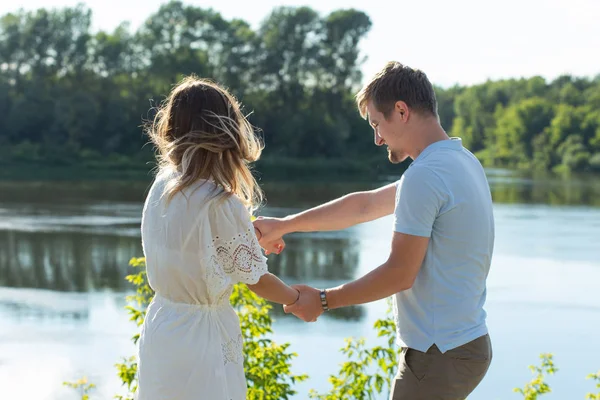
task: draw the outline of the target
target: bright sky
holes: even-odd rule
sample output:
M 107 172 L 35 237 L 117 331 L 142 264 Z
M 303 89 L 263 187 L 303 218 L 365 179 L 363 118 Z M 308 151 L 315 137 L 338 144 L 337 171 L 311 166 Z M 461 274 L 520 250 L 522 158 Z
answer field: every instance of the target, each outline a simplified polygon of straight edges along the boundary
M 426 72 L 431 80 L 438 85 L 471 84 L 493 79 L 539 75 L 551 79 L 565 73 L 581 76 L 594 76 L 600 73 L 600 0 L 415 0 L 407 1 L 393 0 L 259 0 L 224 0 L 212 1 L 189 0 L 184 3 L 216 9 L 226 18 L 240 17 L 255 26 L 275 7 L 282 5 L 307 5 L 323 14 L 342 8 L 355 8 L 365 12 L 372 18 L 373 26 L 367 38 L 362 43 L 362 52 L 369 58 L 362 67 L 367 78 L 390 60 L 396 60 Z M 111 30 L 124 20 L 130 21 L 133 29 L 137 28 L 148 15 L 156 11 L 165 0 L 80 0 L 92 9 L 94 29 Z M 23 0 L 19 2 L 4 1 L 0 2 L 0 16 L 21 7 L 28 8 L 74 6 L 78 0 Z

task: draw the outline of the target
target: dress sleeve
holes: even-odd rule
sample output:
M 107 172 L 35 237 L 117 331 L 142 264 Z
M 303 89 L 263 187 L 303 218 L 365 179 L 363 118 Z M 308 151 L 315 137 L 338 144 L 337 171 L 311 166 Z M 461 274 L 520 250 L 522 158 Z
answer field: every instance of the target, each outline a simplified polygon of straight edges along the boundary
M 234 283 L 256 284 L 262 275 L 268 273 L 267 259 L 263 254 L 255 234 L 250 214 L 236 196 L 232 195 L 225 200 L 215 202 L 212 215 L 210 219 L 212 238 L 212 245 L 215 255 L 225 274 L 229 276 Z

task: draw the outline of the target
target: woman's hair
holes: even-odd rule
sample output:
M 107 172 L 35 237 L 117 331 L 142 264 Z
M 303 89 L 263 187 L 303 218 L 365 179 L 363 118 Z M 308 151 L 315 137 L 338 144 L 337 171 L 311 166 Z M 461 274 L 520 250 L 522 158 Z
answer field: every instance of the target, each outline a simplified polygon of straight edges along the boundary
M 191 76 L 183 79 L 171 92 L 161 105 L 147 131 L 158 152 L 159 171 L 174 169 L 178 172 L 167 185 L 164 193 L 169 201 L 178 193 L 189 187 L 201 178 L 211 180 L 224 189 L 225 195 L 236 194 L 249 210 L 254 210 L 262 202 L 262 193 L 249 167 L 249 163 L 256 161 L 260 157 L 263 147 L 252 127 L 240 110 L 240 106 L 235 98 L 223 88 L 211 81 Z

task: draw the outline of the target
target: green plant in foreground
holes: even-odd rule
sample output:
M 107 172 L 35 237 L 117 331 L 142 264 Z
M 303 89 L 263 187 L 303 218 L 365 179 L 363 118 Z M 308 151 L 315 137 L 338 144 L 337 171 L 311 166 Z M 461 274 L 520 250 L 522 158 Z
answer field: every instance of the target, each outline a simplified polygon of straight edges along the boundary
M 539 395 L 550 393 L 551 391 L 550 387 L 544 380 L 546 374 L 551 375 L 557 372 L 558 370 L 555 366 L 553 360 L 553 355 L 545 353 L 540 355 L 542 361 L 540 366 L 529 366 L 530 370 L 536 375 L 531 381 L 526 384 L 524 388 L 515 388 L 514 391 L 523 395 L 525 400 L 537 400 Z
M 370 348 L 366 347 L 364 338 L 357 339 L 351 338 L 345 339 L 346 344 L 340 351 L 347 356 L 348 361 L 343 362 L 337 375 L 331 375 L 329 379 L 332 387 L 328 393 L 320 394 L 312 389 L 309 394 L 310 398 L 321 400 L 370 400 L 375 399 L 377 394 L 384 392 L 389 393 L 392 380 L 395 375 L 397 367 L 397 350 L 395 344 L 395 324 L 388 309 L 388 318 L 375 321 L 374 328 L 378 333 L 378 337 L 383 337 L 387 339 L 387 346 L 377 346 Z
M 586 379 L 591 379 L 595 381 L 596 383 L 596 390 L 599 392 L 595 394 L 589 392 L 586 396 L 586 400 L 600 400 L 600 369 L 597 373 L 588 375 Z
M 130 282 L 136 289 L 135 294 L 126 297 L 129 304 L 125 307 L 130 316 L 130 320 L 136 323 L 138 328 L 143 324 L 146 313 L 146 309 L 154 294 L 148 283 L 145 265 L 145 259 L 143 258 L 132 258 L 129 263 L 130 266 L 137 269 L 137 272 L 126 276 L 126 280 Z M 128 358 L 123 358 L 122 362 L 115 365 L 117 369 L 117 373 L 127 391 L 127 395 L 116 395 L 115 398 L 119 400 L 133 400 L 133 396 L 137 388 L 137 362 L 134 355 Z M 140 337 L 140 333 L 135 333 L 132 340 L 136 345 Z
M 231 302 L 239 317 L 241 326 L 243 341 L 244 366 L 248 387 L 247 400 L 269 400 L 288 399 L 297 392 L 293 389 L 293 384 L 306 380 L 308 376 L 304 374 L 296 375 L 291 372 L 291 362 L 298 354 L 288 351 L 290 344 L 286 343 L 281 345 L 275 343 L 269 337 L 272 332 L 272 320 L 269 313 L 272 306 L 252 292 L 244 285 L 235 285 L 231 298 Z
M 79 390 L 81 396 L 81 400 L 89 400 L 90 398 L 89 394 L 95 387 L 95 385 L 91 383 L 88 383 L 87 377 L 84 377 L 74 382 L 63 382 L 63 385 L 70 387 L 74 389 Z

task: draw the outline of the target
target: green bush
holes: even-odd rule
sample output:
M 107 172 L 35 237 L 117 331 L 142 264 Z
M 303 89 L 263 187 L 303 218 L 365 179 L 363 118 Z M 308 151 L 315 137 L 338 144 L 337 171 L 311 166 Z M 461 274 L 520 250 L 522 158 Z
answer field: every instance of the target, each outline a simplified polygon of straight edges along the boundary
M 350 338 L 345 339 L 346 345 L 340 350 L 349 360 L 342 363 L 338 374 L 330 376 L 329 381 L 333 386 L 328 393 L 320 394 L 312 389 L 309 394 L 310 398 L 321 400 L 338 400 L 342 399 L 369 400 L 376 399 L 375 394 L 390 393 L 392 379 L 395 375 L 397 367 L 397 352 L 395 346 L 395 325 L 388 310 L 388 318 L 376 321 L 374 327 L 378 333 L 378 337 L 383 337 L 387 339 L 387 346 L 376 346 L 368 349 L 363 338 L 358 339 Z
M 239 284 L 234 287 L 231 302 L 239 317 L 242 331 L 245 374 L 248 386 L 247 400 L 270 400 L 287 399 L 296 393 L 292 385 L 307 379 L 307 375 L 296 375 L 291 373 L 291 362 L 298 354 L 289 351 L 289 343 L 280 345 L 272 341 L 269 337 L 272 333 L 272 320 L 268 312 L 272 306 L 249 290 L 246 285 Z
M 596 388 L 597 392 L 596 394 L 590 393 L 587 394 L 586 397 L 587 400 L 600 400 L 600 369 L 597 373 L 588 375 L 586 379 L 591 379 L 595 381 L 596 383 Z
M 552 354 L 543 354 L 539 356 L 542 360 L 541 366 L 530 366 L 531 371 L 536 374 L 534 378 L 522 388 L 515 388 L 514 391 L 522 394 L 525 400 L 537 400 L 538 396 L 551 392 L 549 385 L 544 380 L 546 374 L 553 375 L 558 369 L 554 366 Z

